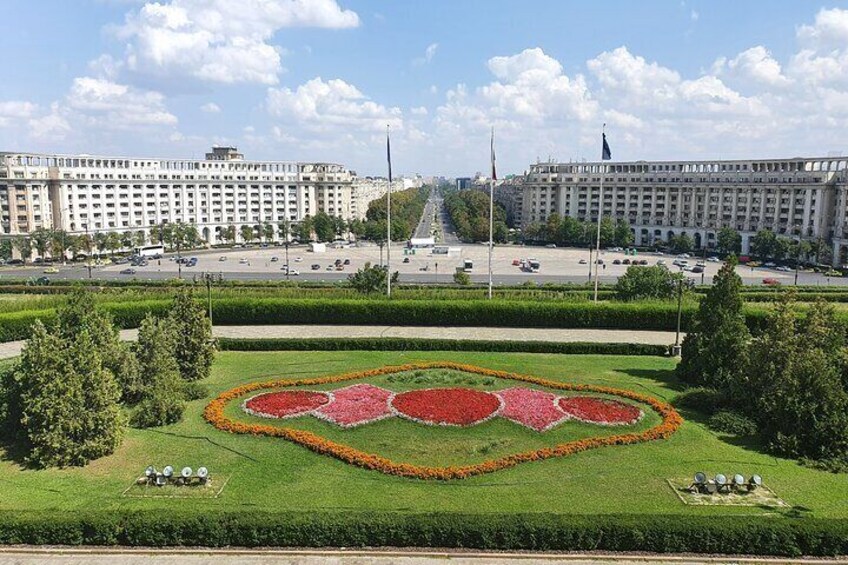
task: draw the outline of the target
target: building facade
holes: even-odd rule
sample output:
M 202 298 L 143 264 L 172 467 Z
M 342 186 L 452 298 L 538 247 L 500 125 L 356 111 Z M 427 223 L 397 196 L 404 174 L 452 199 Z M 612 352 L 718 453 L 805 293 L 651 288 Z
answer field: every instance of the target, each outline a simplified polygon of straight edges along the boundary
M 356 177 L 353 181 L 351 189 L 352 193 L 350 219 L 354 219 L 365 220 L 367 211 L 370 203 L 374 201 L 386 197 L 388 186 L 388 179 L 381 177 Z M 410 187 L 412 179 L 400 178 L 392 179 L 392 194 L 406 189 Z
M 604 216 L 629 221 L 637 245 L 651 245 L 682 233 L 690 234 L 697 247 L 715 247 L 717 231 L 725 226 L 737 230 L 742 237 L 742 253 L 749 253 L 751 237 L 764 228 L 784 237 L 832 242 L 834 264 L 848 263 L 848 204 L 845 157 L 828 158 L 802 158 L 765 160 L 548 163 L 538 163 L 531 166 L 525 180 L 521 213 L 522 227 L 534 222 L 544 223 L 552 213 L 588 221 L 596 221 L 600 205 Z M 602 173 L 604 177 L 603 204 L 599 205 Z
M 211 244 L 222 242 L 221 233 L 229 226 L 255 226 L 269 223 L 275 226 L 286 220 L 294 223 L 321 212 L 351 220 L 352 174 L 341 164 L 286 161 L 248 161 L 233 147 L 216 147 L 202 160 L 138 158 L 0 152 L 0 235 L 27 234 L 39 228 L 66 230 L 70 234 L 137 231 L 168 223 L 195 224 L 203 240 Z

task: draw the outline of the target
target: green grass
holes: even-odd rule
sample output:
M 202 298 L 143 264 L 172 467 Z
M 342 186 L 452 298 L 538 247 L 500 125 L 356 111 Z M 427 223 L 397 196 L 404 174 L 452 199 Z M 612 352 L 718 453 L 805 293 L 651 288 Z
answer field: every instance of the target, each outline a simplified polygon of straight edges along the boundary
M 275 438 L 234 435 L 218 431 L 201 419 L 207 399 L 192 402 L 181 424 L 150 430 L 130 430 L 119 451 L 84 468 L 59 470 L 27 470 L 0 450 L 0 510 L 52 510 L 65 512 L 85 509 L 235 511 L 323 511 L 472 512 L 484 513 L 549 512 L 569 514 L 667 514 L 684 516 L 765 515 L 806 515 L 824 518 L 848 516 L 844 502 L 848 496 L 846 477 L 805 468 L 792 461 L 779 459 L 710 432 L 690 413 L 683 427 L 669 440 L 622 447 L 603 448 L 569 457 L 536 462 L 465 480 L 441 482 L 397 478 L 354 467 Z M 579 356 L 449 352 L 221 352 L 207 383 L 212 396 L 239 384 L 274 378 L 320 376 L 407 362 L 449 360 L 558 380 L 619 387 L 671 401 L 679 389 L 672 373 L 674 361 L 666 358 L 615 356 Z M 789 510 L 746 507 L 684 506 L 665 480 L 685 479 L 697 471 L 760 474 L 777 495 L 790 505 Z M 404 422 L 386 431 L 351 430 L 350 441 L 390 443 L 381 448 L 423 460 L 450 461 L 459 447 L 495 451 L 512 448 L 499 442 L 521 434 L 522 429 L 508 422 L 492 420 L 448 448 L 433 444 L 422 454 L 416 442 L 434 430 Z M 148 465 L 208 466 L 215 477 L 230 478 L 223 492 L 215 499 L 130 498 L 121 495 Z M 513 436 L 501 433 L 507 423 Z M 331 430 L 341 438 L 347 431 Z M 402 381 L 384 384 L 401 387 Z

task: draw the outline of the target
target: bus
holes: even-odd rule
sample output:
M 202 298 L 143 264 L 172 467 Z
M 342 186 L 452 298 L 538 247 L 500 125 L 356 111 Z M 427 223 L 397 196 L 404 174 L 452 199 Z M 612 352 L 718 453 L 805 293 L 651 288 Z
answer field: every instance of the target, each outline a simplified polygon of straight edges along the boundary
M 473 261 L 470 259 L 466 259 L 465 261 L 464 259 L 463 271 L 467 273 L 472 271 L 473 267 Z
M 141 257 L 158 258 L 162 258 L 165 252 L 165 246 L 161 245 L 153 245 L 138 247 L 134 248 L 134 255 Z

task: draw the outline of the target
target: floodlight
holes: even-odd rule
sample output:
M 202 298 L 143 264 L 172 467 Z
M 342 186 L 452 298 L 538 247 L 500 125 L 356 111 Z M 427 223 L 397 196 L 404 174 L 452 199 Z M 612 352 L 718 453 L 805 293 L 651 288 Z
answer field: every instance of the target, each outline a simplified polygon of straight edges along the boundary
M 700 471 L 695 473 L 694 480 L 695 484 L 700 485 L 702 485 L 706 483 L 707 479 L 707 477 L 705 473 Z
M 743 475 L 739 474 L 735 474 L 733 478 L 733 484 L 738 487 L 743 485 L 745 481 Z
M 208 476 L 208 469 L 205 467 L 200 467 L 197 471 L 197 475 L 201 480 L 205 480 Z
M 722 486 L 726 484 L 727 483 L 727 479 L 725 475 L 724 475 L 720 473 L 715 476 L 715 482 L 718 486 Z
M 148 479 L 149 478 L 155 475 L 156 471 L 155 467 L 151 465 L 152 466 L 148 466 L 145 470 L 145 475 Z
M 163 474 L 159 473 L 156 476 L 156 478 L 155 482 L 156 486 L 164 486 L 166 483 L 166 479 Z
M 184 467 L 181 471 L 180 475 L 184 478 L 190 478 L 192 474 L 192 469 L 189 467 Z
M 163 470 L 163 475 L 167 478 L 168 478 L 172 477 L 173 473 L 174 470 L 172 466 L 168 465 Z
M 749 484 L 753 485 L 753 486 L 757 487 L 762 485 L 762 478 L 758 475 L 754 474 L 751 478 L 749 482 Z

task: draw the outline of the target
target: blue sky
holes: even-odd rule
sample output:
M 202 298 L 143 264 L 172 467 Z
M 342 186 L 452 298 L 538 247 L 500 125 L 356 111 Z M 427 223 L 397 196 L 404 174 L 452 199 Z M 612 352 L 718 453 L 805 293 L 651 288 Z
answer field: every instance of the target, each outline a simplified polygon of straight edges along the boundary
M 340 161 L 361 174 L 384 174 L 384 125 L 392 124 L 395 171 L 466 176 L 488 168 L 488 129 L 494 125 L 500 173 L 520 173 L 537 159 L 597 159 L 601 124 L 605 124 L 615 160 L 775 157 L 845 153 L 848 121 L 848 2 L 746 1 L 591 2 L 478 0 L 161 0 L 154 2 L 127 0 L 5 0 L 4 21 L 14 23 L 0 37 L 7 73 L 0 94 L 0 150 L 11 150 L 198 157 L 212 144 L 236 144 L 251 158 Z

